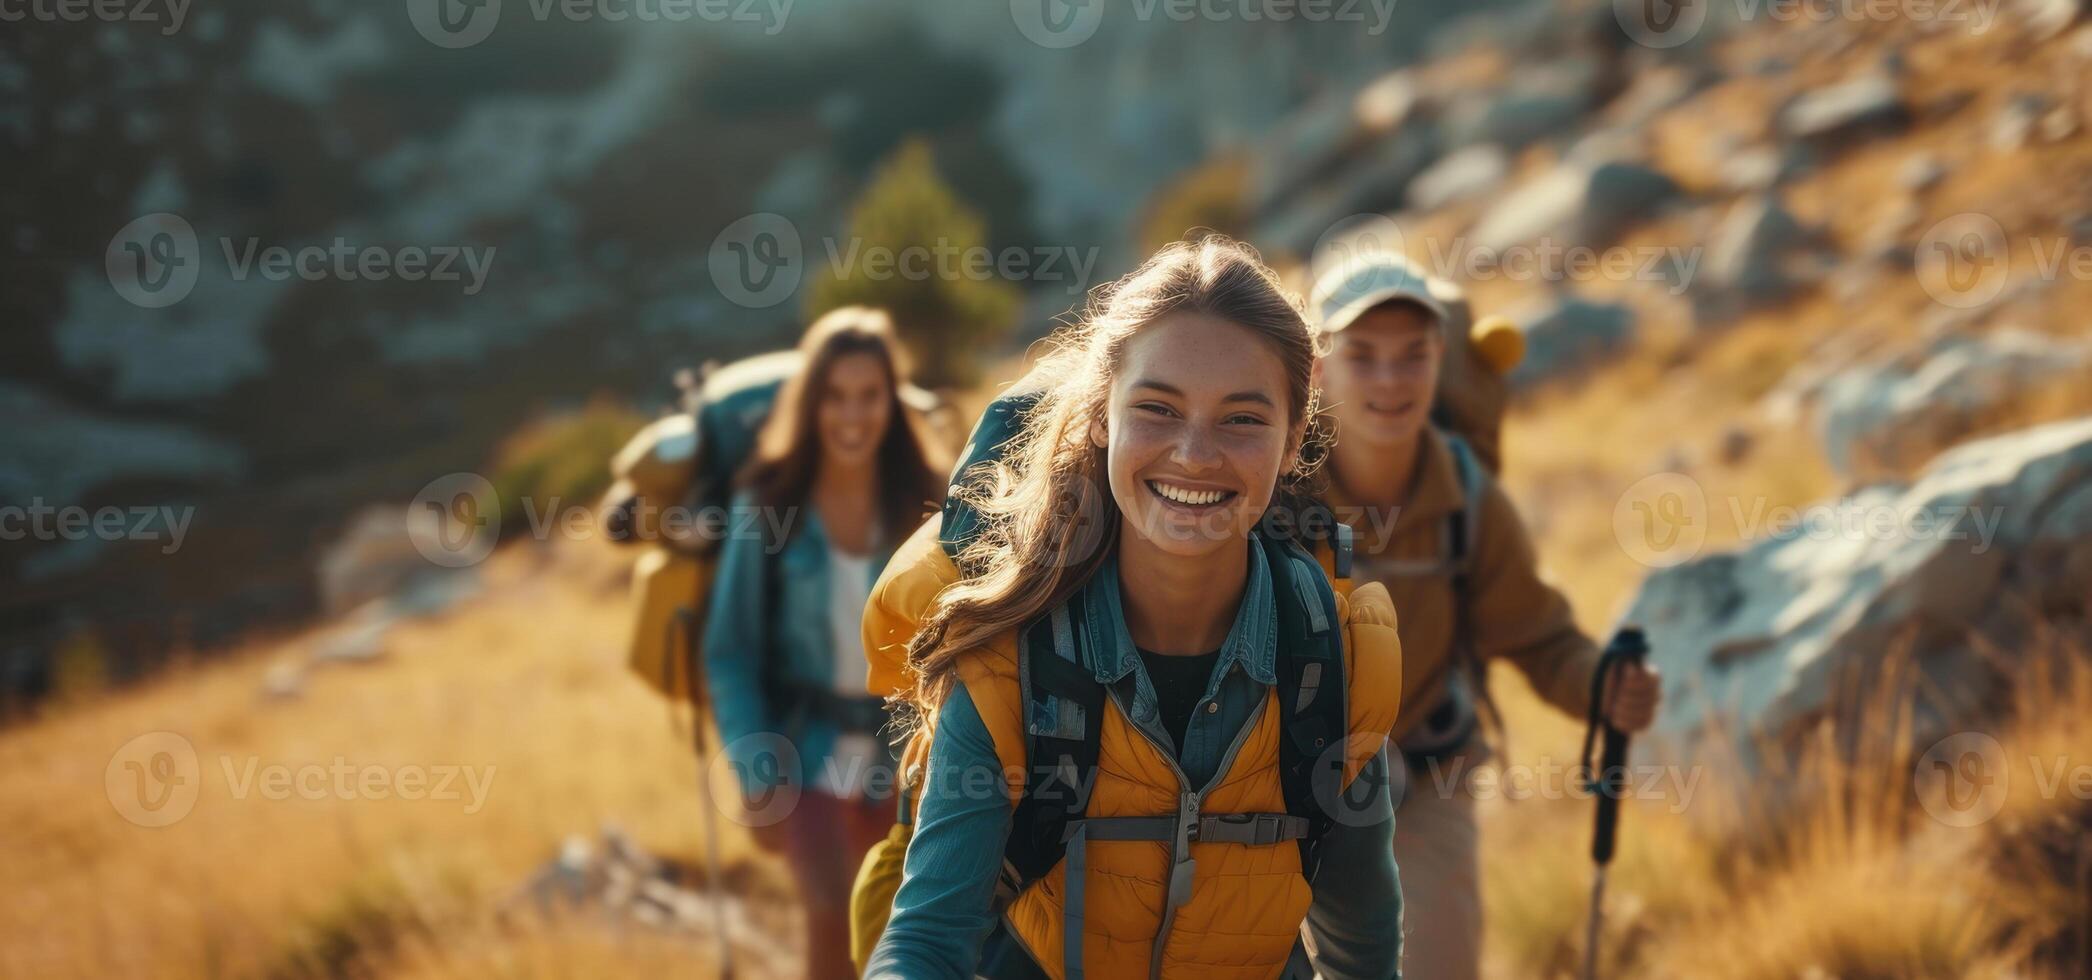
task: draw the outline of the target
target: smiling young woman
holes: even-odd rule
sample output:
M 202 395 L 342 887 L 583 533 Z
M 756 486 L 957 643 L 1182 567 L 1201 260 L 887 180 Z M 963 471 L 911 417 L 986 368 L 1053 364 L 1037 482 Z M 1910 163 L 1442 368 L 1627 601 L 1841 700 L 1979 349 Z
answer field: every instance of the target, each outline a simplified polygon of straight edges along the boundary
M 1391 603 L 1378 585 L 1342 596 L 1305 551 L 1259 526 L 1283 486 L 1298 476 L 1314 406 L 1314 341 L 1297 305 L 1248 247 L 1218 237 L 1168 247 L 1102 294 L 1088 317 L 1025 383 L 1038 394 L 1013 442 L 964 481 L 980 530 L 953 565 L 889 568 L 880 591 L 933 598 L 908 642 L 909 703 L 918 711 L 928 752 L 903 875 L 867 976 L 1273 976 L 1308 959 L 1295 938 L 1306 924 L 1315 968 L 1328 977 L 1394 976 L 1402 936 L 1383 742 L 1399 705 L 1400 654 Z
M 764 519 L 737 519 L 723 544 L 702 647 L 711 688 L 710 711 L 753 814 L 763 814 L 787 787 L 804 790 L 782 822 L 757 829 L 760 844 L 785 851 L 805 907 L 809 977 L 854 977 L 848 954 L 848 897 L 854 865 L 893 823 L 894 805 L 871 775 L 892 763 L 877 734 L 887 721 L 883 700 L 866 694 L 867 665 L 861 644 L 861 613 L 875 577 L 896 542 L 940 502 L 944 483 L 899 395 L 903 380 L 890 320 L 883 311 L 845 306 L 816 320 L 801 343 L 805 367 L 786 382 L 749 463 L 738 478 L 737 517 L 767 509 Z M 784 771 L 796 754 L 799 770 Z

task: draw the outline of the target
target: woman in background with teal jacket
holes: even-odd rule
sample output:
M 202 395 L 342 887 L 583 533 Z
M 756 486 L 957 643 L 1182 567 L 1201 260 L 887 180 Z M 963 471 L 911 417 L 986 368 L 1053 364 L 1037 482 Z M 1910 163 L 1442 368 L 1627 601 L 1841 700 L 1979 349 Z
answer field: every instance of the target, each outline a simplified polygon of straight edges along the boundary
M 713 717 L 761 843 L 785 851 L 806 910 L 808 975 L 818 978 L 855 976 L 848 957 L 848 901 L 855 872 L 864 853 L 887 833 L 894 819 L 892 757 L 879 732 L 887 719 L 882 701 L 866 696 L 867 662 L 861 646 L 861 617 L 869 591 L 895 545 L 942 503 L 944 470 L 898 398 L 903 380 L 890 319 L 882 310 L 847 306 L 820 317 L 801 341 L 805 367 L 785 384 L 738 481 L 733 515 L 722 550 L 702 646 Z

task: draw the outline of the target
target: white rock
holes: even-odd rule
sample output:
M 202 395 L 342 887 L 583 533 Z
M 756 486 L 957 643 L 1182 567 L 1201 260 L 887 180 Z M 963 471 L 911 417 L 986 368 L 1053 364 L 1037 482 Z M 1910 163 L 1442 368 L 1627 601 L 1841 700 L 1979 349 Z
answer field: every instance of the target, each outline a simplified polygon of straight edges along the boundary
M 1415 177 L 1408 187 L 1407 204 L 1412 211 L 1429 211 L 1485 194 L 1501 185 L 1509 170 L 1509 161 L 1503 149 L 1495 144 L 1476 144 L 1449 153 Z
M 1518 245 L 1549 237 L 1563 244 L 1603 245 L 1633 224 L 1652 215 L 1679 195 L 1679 187 L 1665 175 L 1635 163 L 1619 160 L 1607 161 L 1571 160 L 1503 196 L 1477 223 L 1470 234 L 1475 247 L 1497 254 Z
M 1709 555 L 1650 575 L 1625 616 L 1650 634 L 1653 661 L 1665 674 L 1664 710 L 1640 750 L 1662 763 L 1705 759 L 1715 724 L 1745 762 L 1757 761 L 1752 745 L 1791 746 L 1818 720 L 1840 710 L 1841 697 L 1882 682 L 1875 669 L 1891 651 L 1906 652 L 1924 681 L 1911 735 L 1918 750 L 1956 725 L 1982 722 L 1982 706 L 1995 703 L 2011 659 L 2029 640 L 2028 610 L 2081 608 L 2092 585 L 2092 418 L 2077 418 L 1963 445 L 1939 457 L 1914 483 L 1872 486 L 1805 512 L 1815 518 L 1777 535 L 1760 526 L 1742 551 Z
M 1906 124 L 1908 119 L 1895 79 L 1887 73 L 1865 75 L 1846 82 L 1813 90 L 1798 97 L 1783 108 L 1778 117 L 1779 128 L 1788 137 L 1813 143 L 1827 148 L 1853 141 L 1867 134 L 1896 129 Z
M 1983 334 L 1948 333 L 1918 350 L 1862 364 L 1826 379 L 1816 398 L 1815 426 L 1831 464 L 1841 472 L 1853 472 L 1863 460 L 1897 467 L 1922 461 L 1922 453 L 1955 439 L 1970 421 L 2026 387 L 2083 370 L 2091 358 L 2085 345 L 2068 343 L 2024 330 L 2006 328 Z

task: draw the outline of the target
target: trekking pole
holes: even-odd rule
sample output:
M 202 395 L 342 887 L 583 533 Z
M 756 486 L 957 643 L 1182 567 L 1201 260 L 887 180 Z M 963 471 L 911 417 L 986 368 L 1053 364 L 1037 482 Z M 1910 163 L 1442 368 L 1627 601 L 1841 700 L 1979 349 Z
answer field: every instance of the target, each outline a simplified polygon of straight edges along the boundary
M 707 875 L 713 894 L 712 902 L 716 932 L 718 936 L 721 980 L 733 980 L 735 971 L 726 907 L 726 892 L 719 851 L 718 820 L 711 779 L 709 743 L 704 731 L 704 720 L 700 717 L 693 717 L 694 740 L 699 760 L 699 778 L 704 802 L 703 809 L 705 814 L 704 849 Z
M 704 857 L 708 882 L 713 893 L 713 913 L 720 950 L 721 980 L 732 980 L 734 975 L 732 949 L 728 929 L 724 884 L 718 842 L 718 814 L 712 789 L 710 764 L 712 760 L 703 714 L 699 708 L 699 699 L 692 696 L 690 738 L 699 764 L 698 773 L 704 819 Z M 695 691 L 695 674 L 694 610 L 690 607 L 679 607 L 668 627 L 672 638 L 679 628 L 684 641 L 679 645 L 670 640 L 670 650 L 676 653 L 689 672 L 691 691 Z M 671 703 L 671 718 L 678 717 Z
M 1585 788 L 1597 797 L 1597 812 L 1591 851 L 1595 869 L 1588 910 L 1583 980 L 1596 980 L 1603 912 L 1602 905 L 1609 864 L 1615 849 L 1620 803 L 1628 783 L 1625 771 L 1629 734 L 1612 726 L 1605 713 L 1602 698 L 1615 686 L 1607 682 L 1628 666 L 1642 664 L 1650 648 L 1642 629 L 1632 625 L 1620 627 L 1604 651 L 1595 673 L 1582 755 Z M 1599 726 L 1605 728 L 1599 767 L 1593 770 L 1591 755 Z

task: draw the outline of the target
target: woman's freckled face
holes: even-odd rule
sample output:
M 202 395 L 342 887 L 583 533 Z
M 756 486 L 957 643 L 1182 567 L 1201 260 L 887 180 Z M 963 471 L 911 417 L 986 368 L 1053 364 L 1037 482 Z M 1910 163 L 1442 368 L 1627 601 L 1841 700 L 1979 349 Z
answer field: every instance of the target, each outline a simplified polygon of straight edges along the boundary
M 1173 314 L 1143 328 L 1127 339 L 1113 380 L 1105 424 L 1092 426 L 1092 440 L 1106 449 L 1110 489 L 1125 521 L 1124 534 L 1144 538 L 1166 553 L 1189 558 L 1205 557 L 1246 536 L 1268 507 L 1292 449 L 1288 384 L 1282 361 L 1259 334 L 1232 322 L 1199 314 Z

